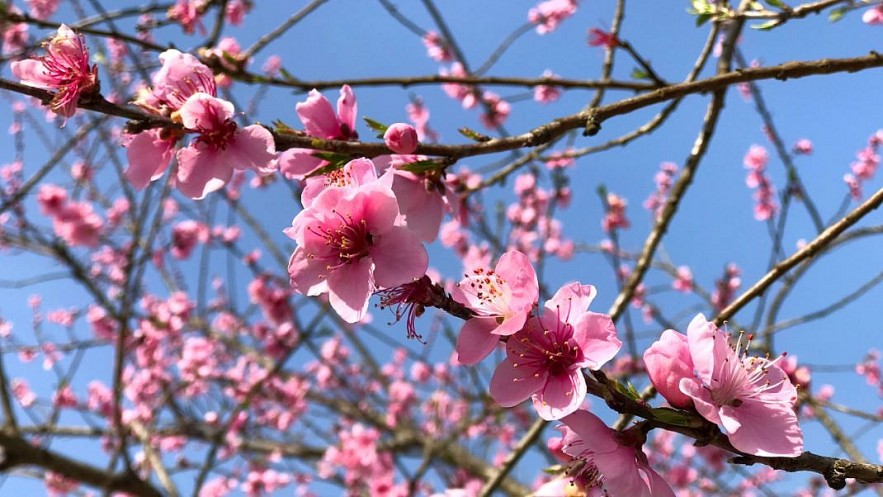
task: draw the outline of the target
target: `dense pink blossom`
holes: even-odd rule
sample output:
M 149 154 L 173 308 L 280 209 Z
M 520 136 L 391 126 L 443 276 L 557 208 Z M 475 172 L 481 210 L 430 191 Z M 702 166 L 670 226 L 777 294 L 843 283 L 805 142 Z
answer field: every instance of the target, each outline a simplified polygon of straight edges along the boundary
M 309 206 L 298 214 L 286 232 L 298 245 L 289 262 L 289 274 L 295 291 L 311 296 L 328 293 L 331 305 L 346 322 L 356 322 L 365 316 L 370 295 L 379 288 L 391 288 L 421 277 L 427 269 L 428 261 L 426 250 L 410 230 L 396 223 L 400 211 L 392 190 L 381 182 L 375 181 L 355 188 L 330 188 L 318 195 Z
M 490 394 L 501 406 L 512 407 L 531 397 L 540 417 L 548 420 L 559 419 L 575 411 L 585 399 L 587 388 L 582 368 L 597 369 L 614 357 L 621 347 L 614 325 L 609 316 L 586 311 L 596 293 L 594 286 L 571 283 L 559 289 L 551 300 L 547 301 L 540 315 L 527 320 L 525 326 L 507 340 L 507 357 L 496 369 L 490 383 Z
M 480 115 L 480 120 L 486 128 L 493 129 L 504 124 L 511 112 L 511 104 L 493 92 L 487 91 L 482 96 L 482 103 L 486 106 L 487 110 Z
M 688 293 L 693 291 L 694 284 L 692 272 L 688 266 L 681 266 L 677 268 L 677 275 L 672 284 L 673 289 L 681 292 Z
M 410 154 L 414 152 L 419 144 L 417 132 L 413 126 L 402 123 L 394 123 L 388 127 L 383 137 L 386 145 L 391 151 L 397 154 Z
M 664 162 L 660 165 L 660 169 L 654 177 L 656 187 L 656 191 L 652 193 L 645 201 L 643 205 L 646 209 L 654 213 L 656 219 L 660 216 L 665 206 L 670 191 L 674 181 L 674 176 L 678 169 L 676 164 L 669 162 Z
M 472 86 L 455 83 L 444 83 L 442 86 L 443 91 L 450 97 L 460 101 L 463 108 L 470 109 L 474 107 L 478 102 L 476 90 Z M 439 73 L 442 76 L 450 76 L 460 78 L 465 78 L 469 76 L 464 67 L 460 62 L 454 62 L 450 67 L 450 69 L 440 68 Z
M 689 361 L 685 354 L 683 337 L 673 331 L 666 332 L 661 340 L 651 347 L 649 370 L 654 383 L 673 405 L 683 407 L 683 398 L 673 391 L 674 379 L 679 377 L 679 392 L 691 399 L 696 410 L 706 419 L 724 427 L 733 446 L 737 449 L 749 454 L 773 457 L 791 457 L 799 455 L 803 449 L 803 438 L 794 409 L 798 394 L 787 375 L 777 363 L 779 359 L 771 360 L 764 358 L 747 356 L 742 348 L 741 335 L 734 350 L 725 334 L 699 314 L 689 323 L 686 340 L 689 351 Z
M 535 7 L 530 9 L 528 13 L 528 18 L 530 22 L 537 25 L 536 30 L 538 34 L 545 34 L 553 32 L 563 20 L 573 15 L 577 9 L 577 0 L 546 0 L 541 2 Z
M 406 111 L 409 119 L 414 125 L 417 132 L 418 140 L 434 142 L 438 139 L 438 133 L 429 126 L 430 112 L 420 97 L 412 97 L 411 101 L 406 107 Z
M 56 91 L 50 105 L 52 111 L 64 117 L 70 117 L 75 113 L 78 101 L 82 95 L 91 95 L 99 92 L 99 84 L 96 65 L 89 66 L 89 53 L 83 37 L 77 34 L 63 23 L 53 38 L 44 44 L 48 55 L 32 59 L 11 62 L 12 73 L 26 85 Z
M 577 484 L 587 489 L 596 488 L 603 491 L 604 495 L 611 497 L 674 497 L 674 493 L 662 477 L 650 467 L 647 458 L 641 449 L 645 436 L 638 426 L 619 432 L 608 427 L 596 416 L 585 410 L 579 410 L 561 419 L 565 445 L 563 451 L 577 460 L 580 464 L 572 475 Z
M 755 189 L 754 197 L 756 201 L 754 211 L 756 220 L 763 221 L 770 219 L 778 208 L 775 199 L 775 190 L 769 177 L 766 172 L 766 168 L 768 161 L 768 153 L 764 147 L 757 145 L 752 145 L 744 158 L 744 165 L 749 171 L 746 179 L 746 183 L 749 188 Z
M 741 285 L 741 271 L 736 265 L 731 263 L 726 266 L 722 278 L 715 281 L 715 289 L 712 294 L 711 299 L 713 306 L 718 310 L 723 310 L 733 300 L 735 292 Z
M 486 357 L 496 346 L 501 336 L 511 335 L 522 329 L 538 300 L 539 288 L 536 274 L 527 256 L 517 251 L 509 251 L 502 255 L 494 270 L 479 268 L 471 269 L 451 292 L 453 298 L 473 311 L 475 316 L 464 323 L 458 338 L 456 347 L 459 362 L 469 365 L 474 364 Z

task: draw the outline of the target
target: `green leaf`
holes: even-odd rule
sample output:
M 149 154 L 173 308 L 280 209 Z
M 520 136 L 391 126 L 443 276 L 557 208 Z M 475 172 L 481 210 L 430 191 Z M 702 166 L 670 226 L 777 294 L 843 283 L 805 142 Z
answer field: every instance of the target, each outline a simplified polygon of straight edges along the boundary
M 669 408 L 653 408 L 652 411 L 654 418 L 671 425 L 687 427 L 699 427 L 703 425 L 703 422 L 699 419 L 695 415 Z
M 649 79 L 649 74 L 645 71 L 637 67 L 634 67 L 630 75 L 632 79 L 644 80 Z
M 478 142 L 486 142 L 491 140 L 491 138 L 478 132 L 466 127 L 458 128 L 459 133 L 468 138 Z
M 759 24 L 751 25 L 751 29 L 762 30 L 769 30 L 779 25 L 780 23 L 779 19 L 775 19 Z
M 363 116 L 363 119 L 367 124 L 370 128 L 378 133 L 378 138 L 382 138 L 384 133 L 388 130 L 388 126 L 375 120 L 365 116 Z
M 847 13 L 848 9 L 843 7 L 836 9 L 832 10 L 829 15 L 829 22 L 836 22 L 840 20 Z
M 296 78 L 288 71 L 284 68 L 280 68 L 280 74 L 288 81 L 296 81 Z
M 628 397 L 632 400 L 637 402 L 641 402 L 641 395 L 630 382 L 624 385 L 616 380 L 613 384 L 614 388 L 620 393 Z
M 765 0 L 768 5 L 781 9 L 784 9 L 788 7 L 780 0 Z
M 711 19 L 711 14 L 703 13 L 698 15 L 695 22 L 697 27 L 700 27 Z

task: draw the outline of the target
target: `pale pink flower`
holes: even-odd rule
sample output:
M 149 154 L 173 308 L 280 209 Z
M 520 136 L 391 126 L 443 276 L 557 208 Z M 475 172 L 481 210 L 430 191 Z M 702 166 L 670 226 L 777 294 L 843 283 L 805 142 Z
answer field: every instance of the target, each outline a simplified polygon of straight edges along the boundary
M 289 271 L 292 285 L 297 292 L 312 296 L 328 293 L 330 304 L 346 322 L 355 323 L 366 315 L 369 296 L 379 288 L 390 288 L 415 280 L 424 274 L 428 265 L 428 257 L 425 249 L 415 235 L 405 227 L 395 223 L 399 213 L 398 205 L 391 189 L 378 180 L 355 188 L 330 188 L 318 195 L 311 204 L 294 218 L 292 226 L 284 231 L 298 244 L 289 262 Z
M 355 129 L 355 120 L 357 113 L 357 104 L 356 99 L 349 85 L 343 85 L 340 91 L 340 96 L 337 103 L 337 112 L 336 115 L 328 99 L 316 90 L 310 91 L 307 100 L 296 104 L 296 111 L 308 134 L 312 136 L 325 139 L 346 140 L 357 139 L 358 135 Z
M 57 9 L 59 4 L 59 0 L 27 0 L 30 15 L 39 20 L 46 20 L 54 14 Z
M 162 66 L 152 77 L 152 89 L 141 91 L 133 103 L 152 113 L 165 116 L 169 116 L 179 109 L 189 97 L 197 93 L 205 93 L 212 96 L 217 96 L 217 88 L 213 72 L 194 56 L 175 49 L 169 49 L 159 55 Z
M 38 58 L 11 62 L 11 71 L 25 85 L 57 91 L 49 105 L 53 112 L 65 117 L 70 117 L 75 113 L 78 101 L 83 94 L 89 96 L 99 93 L 99 84 L 96 65 L 89 67 L 89 54 L 83 37 L 77 34 L 63 23 L 53 38 L 44 44 L 48 54 Z
M 193 34 L 195 29 L 198 28 L 201 34 L 205 34 L 205 29 L 201 21 L 202 11 L 202 0 L 178 0 L 176 4 L 169 8 L 167 12 L 167 17 L 181 24 L 183 29 L 186 34 Z
M 252 125 L 239 129 L 233 119 L 234 109 L 231 103 L 204 93 L 197 93 L 187 99 L 179 110 L 183 126 L 200 134 L 188 147 L 180 149 L 177 153 L 178 167 L 177 186 L 184 194 L 196 199 L 201 199 L 207 194 L 223 187 L 230 179 L 235 169 L 250 169 L 263 176 L 272 173 L 276 168 L 274 140 L 269 131 L 260 125 Z
M 433 31 L 427 31 L 422 38 L 429 57 L 439 62 L 447 62 L 453 60 L 453 55 L 448 46 L 437 32 Z
M 420 97 L 412 97 L 411 102 L 405 107 L 410 121 L 414 124 L 419 140 L 437 141 L 438 137 L 438 133 L 427 124 L 430 118 L 430 113 L 423 101 Z
M 507 357 L 496 369 L 490 383 L 490 394 L 501 406 L 512 407 L 531 397 L 540 417 L 548 420 L 559 419 L 575 411 L 585 399 L 587 388 L 582 368 L 597 369 L 614 357 L 622 345 L 616 337 L 616 330 L 610 316 L 586 311 L 596 293 L 594 286 L 571 283 L 562 287 L 545 305 L 541 315 L 528 320 L 522 329 L 507 340 Z
M 208 227 L 204 224 L 194 220 L 185 220 L 175 225 L 172 229 L 172 236 L 170 252 L 173 257 L 180 260 L 188 258 L 194 249 L 198 244 L 208 242 L 209 238 L 209 232 Z
M 696 410 L 709 421 L 723 425 L 733 446 L 740 451 L 754 455 L 772 457 L 794 457 L 803 452 L 803 438 L 794 409 L 798 394 L 787 375 L 777 364 L 778 360 L 747 356 L 742 349 L 741 336 L 734 350 L 730 345 L 725 334 L 699 314 L 688 325 L 687 338 L 695 374 L 680 380 L 680 391 L 692 398 Z
M 651 468 L 647 459 L 641 448 L 646 436 L 642 433 L 640 427 L 635 427 L 619 432 L 608 427 L 596 416 L 585 410 L 578 410 L 562 419 L 565 446 L 563 451 L 580 462 L 579 468 L 574 475 L 574 479 L 585 488 L 603 489 L 603 494 L 612 497 L 674 497 L 674 493 L 662 477 Z
M 410 154 L 414 152 L 419 144 L 417 132 L 413 126 L 402 123 L 394 123 L 388 127 L 383 137 L 386 146 L 393 152 L 397 154 Z
M 672 288 L 675 290 L 686 293 L 692 292 L 694 284 L 692 272 L 688 266 L 681 266 L 677 268 L 677 275 L 672 284 Z
M 529 10 L 528 15 L 529 21 L 537 25 L 536 30 L 538 34 L 546 34 L 555 30 L 560 22 L 574 14 L 577 8 L 577 0 L 547 0 L 540 3 L 535 7 Z
M 797 140 L 794 145 L 793 148 L 794 153 L 800 155 L 808 155 L 812 154 L 813 150 L 813 144 L 811 140 L 805 138 Z
M 630 227 L 630 222 L 626 215 L 625 211 L 627 204 L 626 199 L 612 192 L 607 194 L 606 203 L 607 212 L 602 220 L 602 229 L 609 233 L 614 230 L 619 229 L 626 229 Z
M 2 53 L 6 54 L 18 52 L 25 46 L 28 41 L 29 36 L 27 23 L 12 23 L 8 22 L 5 26 L 5 30 L 2 35 Z M 22 11 L 13 5 L 7 5 L 8 13 L 20 15 Z
M 872 25 L 883 25 L 883 5 L 878 5 L 868 10 L 863 13 L 862 17 L 862 21 L 867 24 Z
M 534 88 L 534 100 L 540 103 L 548 104 L 557 100 L 560 96 L 560 88 L 552 85 L 539 85 Z M 558 76 L 549 70 L 545 70 L 542 77 L 548 80 L 560 79 Z
M 225 17 L 231 25 L 238 26 L 242 24 L 245 16 L 251 9 L 251 3 L 243 0 L 230 0 L 226 5 Z
M 494 270 L 475 268 L 464 277 L 451 292 L 453 299 L 472 310 L 475 316 L 464 323 L 456 344 L 458 359 L 462 364 L 471 365 L 477 363 L 489 354 L 496 346 L 501 336 L 511 335 L 521 330 L 538 300 L 539 288 L 536 274 L 530 261 L 526 255 L 517 251 L 509 251 L 501 256 Z
M 482 95 L 482 101 L 489 109 L 480 115 L 480 120 L 486 128 L 493 129 L 504 124 L 511 112 L 511 104 L 503 99 L 498 95 L 492 92 L 488 91 Z

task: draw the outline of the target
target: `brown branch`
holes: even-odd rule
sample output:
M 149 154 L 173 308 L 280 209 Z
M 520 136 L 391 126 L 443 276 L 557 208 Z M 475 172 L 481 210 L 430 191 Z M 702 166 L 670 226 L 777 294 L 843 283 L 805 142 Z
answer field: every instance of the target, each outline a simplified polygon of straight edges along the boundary
M 878 208 L 883 201 L 883 189 L 880 189 L 871 197 L 839 221 L 833 224 L 800 250 L 777 265 L 723 310 L 719 314 L 715 319 L 715 324 L 720 324 L 727 320 L 753 299 L 763 293 L 766 289 L 797 264 L 816 255 L 827 245 L 835 239 L 848 228 L 872 211 Z
M 133 473 L 119 473 L 115 474 L 83 463 L 53 451 L 32 445 L 22 438 L 5 433 L 0 433 L 0 444 L 4 451 L 4 458 L 0 466 L 0 471 L 6 471 L 17 466 L 36 466 L 63 476 L 104 490 L 110 493 L 117 492 L 146 497 L 163 497 L 162 493 L 154 487 Z

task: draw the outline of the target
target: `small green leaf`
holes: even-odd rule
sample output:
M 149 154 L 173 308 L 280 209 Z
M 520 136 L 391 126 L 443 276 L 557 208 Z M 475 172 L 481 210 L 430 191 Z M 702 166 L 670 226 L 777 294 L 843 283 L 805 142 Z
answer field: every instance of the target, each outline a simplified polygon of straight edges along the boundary
M 615 389 L 620 393 L 626 396 L 632 400 L 637 402 L 641 402 L 641 398 L 640 394 L 630 382 L 624 385 L 617 381 L 616 382 L 612 382 Z
M 466 127 L 462 127 L 457 130 L 464 136 L 475 141 L 480 142 L 486 142 L 491 140 L 491 138 L 478 132 Z
M 752 29 L 761 30 L 769 30 L 779 25 L 780 23 L 779 19 L 775 19 L 764 23 L 752 25 L 751 26 Z
M 284 68 L 280 68 L 280 74 L 288 81 L 296 81 L 296 78 L 288 71 Z
M 842 7 L 837 9 L 832 10 L 829 15 L 829 22 L 836 22 L 843 18 L 848 11 L 846 7 Z
M 665 423 L 677 426 L 690 427 L 699 427 L 703 425 L 701 420 L 697 419 L 696 415 L 689 414 L 684 412 L 669 408 L 653 408 L 651 410 L 655 418 Z
M 765 0 L 768 5 L 781 9 L 785 9 L 788 7 L 780 0 Z
M 386 125 L 368 117 L 364 116 L 363 115 L 363 119 L 371 129 L 377 132 L 379 136 L 377 137 L 381 138 L 388 128 L 388 125 Z
M 275 131 L 280 134 L 295 134 L 295 130 L 281 120 L 276 120 L 272 121 L 273 126 Z
M 635 67 L 630 74 L 631 78 L 641 80 L 649 79 L 649 74 L 645 71 L 637 67 Z
M 695 22 L 697 27 L 701 27 L 703 25 L 711 19 L 711 14 L 703 13 L 698 15 L 697 14 L 696 20 Z

